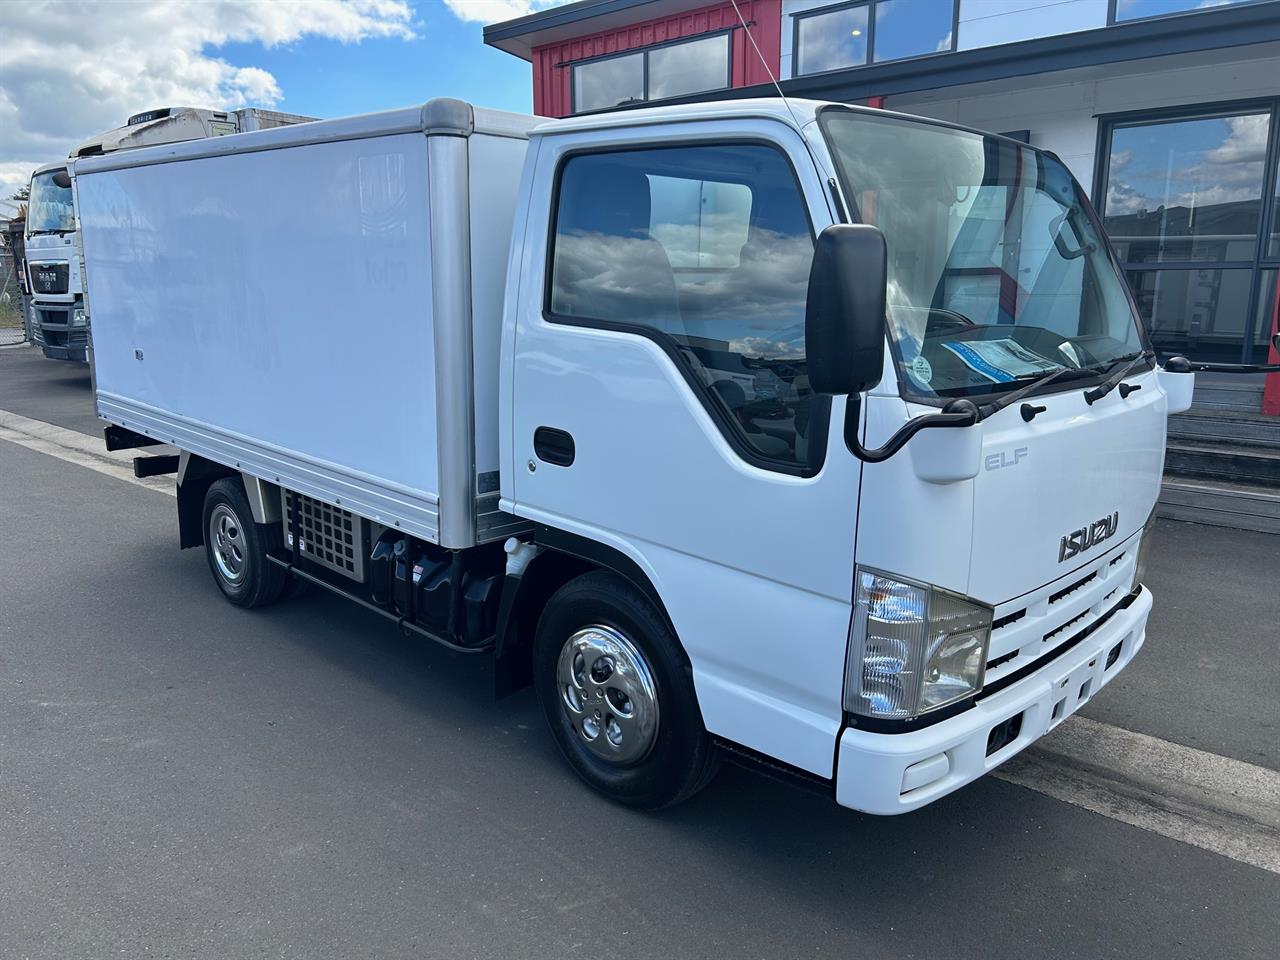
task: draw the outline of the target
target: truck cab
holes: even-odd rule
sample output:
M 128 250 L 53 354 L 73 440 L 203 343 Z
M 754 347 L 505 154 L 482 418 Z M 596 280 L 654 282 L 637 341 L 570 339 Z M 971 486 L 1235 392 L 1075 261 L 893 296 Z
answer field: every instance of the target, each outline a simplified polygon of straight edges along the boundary
M 1076 711 L 1110 681 L 1142 647 L 1151 596 L 1141 585 L 1141 563 L 1161 480 L 1167 414 L 1188 402 L 1189 375 L 1176 376 L 1172 403 L 1103 231 L 1078 185 L 1057 158 L 1014 141 L 908 117 L 832 104 L 760 101 L 635 111 L 552 122 L 534 131 L 506 300 L 503 509 L 624 553 L 656 588 L 687 650 L 706 727 L 730 741 L 836 783 L 840 803 L 881 814 L 914 809 L 993 767 Z M 548 429 L 572 440 L 572 464 L 548 463 L 537 442 Z M 867 340 L 846 339 L 853 312 L 866 311 Z
M 77 227 L 71 182 L 66 163 L 54 163 L 38 168 L 32 173 L 24 242 L 27 274 L 31 285 L 31 333 L 48 358 L 86 361 L 87 329 L 81 294 L 82 289 L 76 235 Z

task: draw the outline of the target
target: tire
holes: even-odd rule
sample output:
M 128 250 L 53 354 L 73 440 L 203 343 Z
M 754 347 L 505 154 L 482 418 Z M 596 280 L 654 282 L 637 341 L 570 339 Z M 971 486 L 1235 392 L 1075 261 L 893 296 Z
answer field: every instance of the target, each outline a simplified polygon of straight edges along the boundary
M 658 809 L 687 799 L 707 785 L 717 769 L 719 757 L 703 724 L 692 681 L 691 669 L 674 633 L 648 599 L 626 581 L 608 571 L 594 571 L 570 581 L 552 596 L 539 620 L 534 647 L 534 683 L 541 707 L 560 752 L 585 782 L 610 799 L 639 809 Z
M 253 608 L 270 604 L 280 597 L 286 585 L 286 570 L 266 559 L 273 528 L 253 522 L 251 509 L 239 478 L 224 478 L 214 482 L 208 489 L 204 501 L 202 516 L 206 555 L 213 578 L 228 601 L 240 607 Z M 278 528 L 273 535 L 279 537 Z

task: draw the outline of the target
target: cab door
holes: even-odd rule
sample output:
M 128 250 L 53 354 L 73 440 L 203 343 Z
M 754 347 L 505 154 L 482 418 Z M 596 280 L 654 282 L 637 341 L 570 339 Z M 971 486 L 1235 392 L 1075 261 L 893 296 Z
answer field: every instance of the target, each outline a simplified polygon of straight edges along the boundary
M 661 597 L 690 659 L 704 721 L 711 732 L 828 777 L 839 732 L 860 470 L 840 438 L 845 402 L 812 395 L 808 387 L 804 332 L 805 297 L 815 233 L 833 221 L 824 184 L 797 133 L 779 120 L 747 119 L 577 131 L 541 137 L 527 196 L 552 198 L 550 230 L 532 204 L 519 257 L 521 281 L 508 324 L 510 454 L 502 472 L 505 510 L 614 548 L 638 564 Z

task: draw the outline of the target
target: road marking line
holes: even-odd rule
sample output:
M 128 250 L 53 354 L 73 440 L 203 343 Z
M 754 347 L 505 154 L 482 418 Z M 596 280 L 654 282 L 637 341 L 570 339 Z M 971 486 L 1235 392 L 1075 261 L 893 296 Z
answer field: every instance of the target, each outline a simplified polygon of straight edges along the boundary
M 992 772 L 994 776 L 1110 818 L 1280 875 L 1280 773 L 1077 716 Z M 0 410 L 0 439 L 172 496 L 177 492 L 170 477 L 136 478 L 132 471 L 133 451 L 107 452 L 101 439 Z
M 176 496 L 175 480 L 167 476 L 140 478 L 134 477 L 132 462 L 137 453 L 133 451 L 107 451 L 104 440 L 51 424 L 6 411 L 0 410 L 0 438 L 36 451 L 149 489 Z
M 1280 873 L 1280 773 L 1275 771 L 1077 716 L 992 772 L 997 777 L 1116 820 L 1273 872 Z

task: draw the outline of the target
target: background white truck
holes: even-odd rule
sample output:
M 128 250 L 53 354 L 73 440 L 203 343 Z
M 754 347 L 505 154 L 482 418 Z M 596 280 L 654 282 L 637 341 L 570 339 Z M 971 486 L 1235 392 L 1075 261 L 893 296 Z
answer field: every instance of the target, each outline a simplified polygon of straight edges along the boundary
M 62 161 L 42 166 L 32 173 L 25 243 L 28 273 L 32 286 L 32 336 L 48 358 L 86 362 L 88 337 L 82 297 L 81 267 L 76 240 L 76 216 L 67 164 Z M 78 146 L 69 154 L 72 159 L 139 147 L 265 129 L 314 119 L 253 108 L 224 112 L 190 107 L 149 110 L 129 118 L 125 125 L 99 135 Z
M 584 780 L 613 799 L 652 808 L 698 790 L 723 754 L 817 783 L 843 805 L 880 814 L 913 810 L 982 775 L 1074 713 L 1124 668 L 1143 644 L 1151 598 L 1140 579 L 1163 464 L 1166 414 L 1189 406 L 1193 375 L 1158 369 L 1096 215 L 1060 161 L 1021 143 L 929 121 L 835 104 L 762 100 L 650 109 L 548 122 L 438 99 L 416 108 L 74 161 L 97 373 L 97 405 L 112 447 L 172 443 L 182 454 L 138 459 L 139 473 L 177 472 L 180 545 L 205 547 L 213 577 L 229 601 L 249 608 L 277 599 L 290 577 L 324 585 L 455 651 L 495 655 L 499 693 L 533 682 L 557 745 Z

